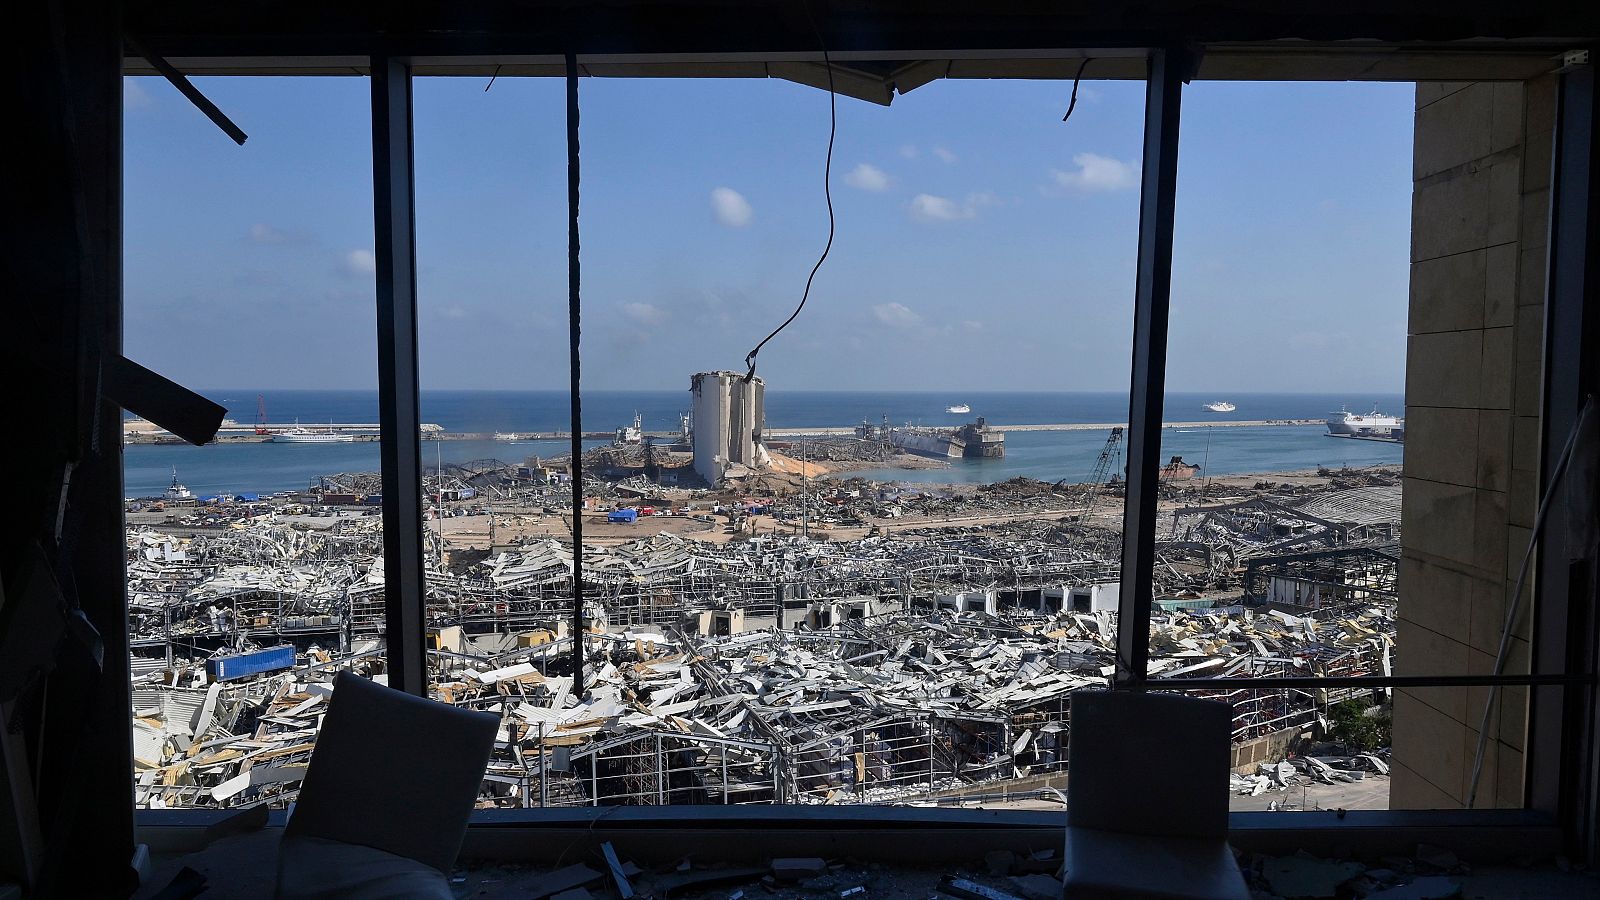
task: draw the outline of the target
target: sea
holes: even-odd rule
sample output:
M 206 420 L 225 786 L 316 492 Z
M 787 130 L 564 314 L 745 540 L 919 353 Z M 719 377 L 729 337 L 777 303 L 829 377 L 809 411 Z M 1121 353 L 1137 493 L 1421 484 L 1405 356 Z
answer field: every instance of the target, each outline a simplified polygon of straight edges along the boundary
M 836 428 L 844 432 L 864 421 L 951 427 L 981 416 L 994 425 L 1116 423 L 1128 420 L 1128 395 L 1114 392 L 877 392 L 769 391 L 767 395 L 768 428 Z M 124 492 L 130 498 L 160 495 L 176 476 L 199 496 L 305 489 L 325 474 L 379 470 L 378 443 L 288 444 L 245 442 L 206 445 L 128 445 L 124 450 Z M 1162 429 L 1162 458 L 1180 456 L 1212 475 L 1279 472 L 1400 463 L 1402 445 L 1328 437 L 1320 426 L 1172 427 Z M 1108 437 L 1106 430 L 1009 432 L 1003 459 L 953 460 L 948 468 L 923 470 L 877 469 L 848 473 L 882 481 L 942 484 L 990 483 L 1021 476 L 1047 481 L 1087 479 Z M 424 391 L 420 397 L 422 421 L 457 433 L 563 432 L 571 426 L 567 391 Z M 1183 422 L 1323 419 L 1340 408 L 1403 415 L 1402 394 L 1336 393 L 1166 394 L 1164 421 Z M 228 389 L 202 392 L 228 409 L 228 417 L 244 424 L 255 421 L 260 396 L 272 423 L 377 422 L 377 391 Z M 647 431 L 677 431 L 680 414 L 689 411 L 690 394 L 679 391 L 585 391 L 582 401 L 583 431 L 609 431 L 630 423 L 637 412 Z M 423 443 L 425 467 L 495 459 L 507 462 L 565 454 L 568 441 L 455 440 Z M 1236 404 L 1234 412 L 1212 413 L 1203 405 L 1220 399 Z M 964 403 L 972 407 L 969 414 L 946 414 L 945 407 Z

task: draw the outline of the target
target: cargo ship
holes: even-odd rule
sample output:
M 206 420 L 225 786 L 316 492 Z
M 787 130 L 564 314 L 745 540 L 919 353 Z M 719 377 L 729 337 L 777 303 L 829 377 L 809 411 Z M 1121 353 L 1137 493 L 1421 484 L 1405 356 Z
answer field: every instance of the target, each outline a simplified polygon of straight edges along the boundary
M 1403 430 L 1403 419 L 1380 413 L 1375 405 L 1372 411 L 1366 415 L 1352 413 L 1344 408 L 1329 415 L 1326 423 L 1330 435 L 1339 436 L 1385 436 L 1397 430 Z
M 888 439 L 891 444 L 904 452 L 940 459 L 973 458 L 998 458 L 1004 455 L 1004 433 L 989 427 L 981 416 L 976 421 L 953 429 L 920 428 L 911 426 L 889 429 Z

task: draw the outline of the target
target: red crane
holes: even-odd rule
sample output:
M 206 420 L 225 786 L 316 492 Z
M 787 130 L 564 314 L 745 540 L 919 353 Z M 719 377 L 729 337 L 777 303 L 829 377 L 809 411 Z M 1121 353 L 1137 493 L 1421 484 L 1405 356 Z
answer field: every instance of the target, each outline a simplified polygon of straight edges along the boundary
M 271 433 L 267 426 L 267 415 L 264 400 L 264 395 L 258 393 L 257 402 L 258 407 L 256 417 L 255 434 L 261 436 L 269 435 Z

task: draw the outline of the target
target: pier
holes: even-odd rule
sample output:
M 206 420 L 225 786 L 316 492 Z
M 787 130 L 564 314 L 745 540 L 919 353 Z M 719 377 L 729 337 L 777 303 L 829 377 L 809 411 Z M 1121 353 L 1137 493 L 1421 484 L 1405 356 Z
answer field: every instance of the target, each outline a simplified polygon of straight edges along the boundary
M 1326 424 L 1324 419 L 1278 419 L 1272 420 L 1205 421 L 1195 422 L 1163 422 L 1162 429 L 1234 427 L 1289 426 L 1320 426 Z M 1114 428 L 1128 428 L 1128 422 L 1113 423 L 1000 424 L 988 423 L 989 429 L 1005 432 L 1090 431 L 1108 431 Z M 854 434 L 854 425 L 843 428 L 770 428 L 764 433 L 769 437 L 797 437 Z
M 420 438 L 425 441 L 495 441 L 511 443 L 570 439 L 570 431 L 485 432 L 446 432 L 441 425 L 426 423 L 420 426 Z M 293 424 L 246 425 L 228 421 L 218 432 L 216 443 L 253 443 L 270 441 L 273 433 L 295 429 Z M 1278 426 L 1323 426 L 1323 419 L 1270 419 L 1257 420 L 1167 422 L 1161 427 L 1168 429 L 1231 428 Z M 991 423 L 988 427 L 997 432 L 1041 432 L 1108 431 L 1114 428 L 1128 428 L 1127 423 L 1061 423 L 1000 425 Z M 131 421 L 125 424 L 124 439 L 127 444 L 181 443 L 180 439 L 146 422 Z M 380 426 L 376 423 L 330 423 L 298 426 L 303 428 L 351 435 L 355 442 L 373 442 L 379 439 Z M 854 434 L 854 425 L 833 427 L 768 428 L 764 435 L 771 438 L 849 436 Z M 615 436 L 615 430 L 583 432 L 584 440 L 612 440 Z M 645 436 L 670 441 L 679 437 L 678 431 L 646 431 Z

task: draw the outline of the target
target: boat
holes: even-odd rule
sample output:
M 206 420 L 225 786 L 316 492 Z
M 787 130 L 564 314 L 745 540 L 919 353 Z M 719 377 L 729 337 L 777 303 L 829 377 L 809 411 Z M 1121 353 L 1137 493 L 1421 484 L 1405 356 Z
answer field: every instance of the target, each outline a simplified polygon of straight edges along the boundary
M 902 452 L 939 459 L 962 458 L 965 454 L 965 443 L 954 431 L 943 429 L 909 427 L 893 428 L 889 434 L 889 443 Z
M 620 427 L 616 429 L 613 442 L 613 446 L 637 445 L 643 443 L 642 416 L 636 411 L 631 425 Z
M 1403 419 L 1381 413 L 1375 404 L 1372 411 L 1366 414 L 1351 413 L 1345 408 L 1330 414 L 1326 423 L 1330 435 L 1343 436 L 1356 436 L 1387 435 L 1397 430 L 1403 429 Z
M 966 414 L 971 412 L 971 406 L 965 403 L 955 404 L 946 408 L 946 413 L 951 414 Z
M 981 416 L 976 421 L 953 429 L 907 427 L 888 429 L 888 442 L 903 452 L 940 459 L 969 458 L 998 458 L 1004 455 L 1004 433 L 989 427 Z M 858 426 L 858 434 L 872 426 Z
M 1233 403 L 1225 401 L 1215 401 L 1215 402 L 1204 404 L 1204 408 L 1214 412 L 1231 412 L 1237 408 Z
M 301 427 L 296 419 L 296 424 L 294 428 L 273 434 L 271 441 L 277 443 L 330 443 L 353 442 L 355 435 L 334 431 L 331 426 L 325 430 L 312 430 Z
M 493 439 L 497 441 L 506 441 L 511 442 L 516 441 L 520 438 L 517 433 L 495 432 L 493 435 Z
M 172 483 L 164 493 L 163 498 L 167 501 L 193 501 L 196 497 L 191 490 L 179 482 L 176 467 L 172 468 Z

